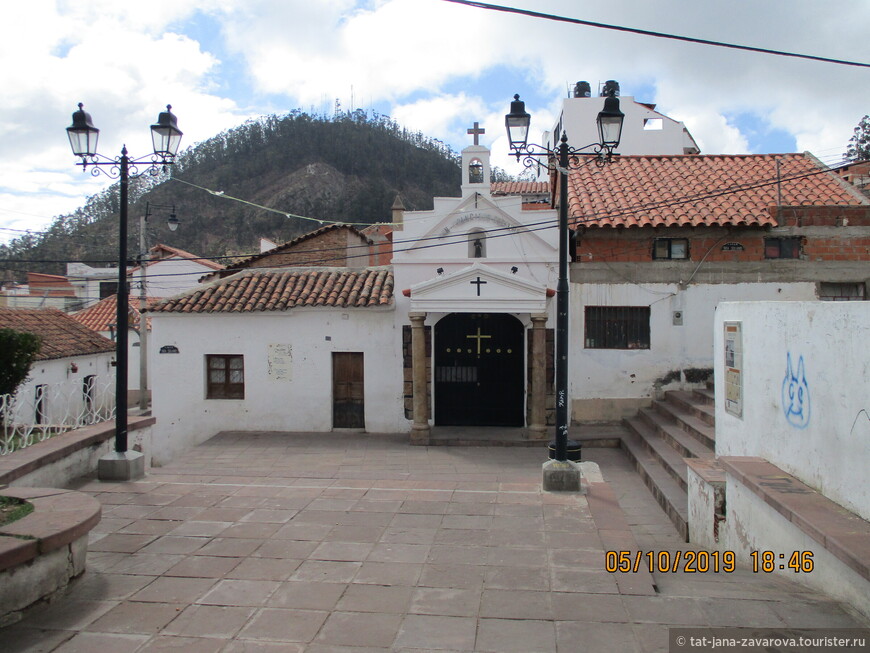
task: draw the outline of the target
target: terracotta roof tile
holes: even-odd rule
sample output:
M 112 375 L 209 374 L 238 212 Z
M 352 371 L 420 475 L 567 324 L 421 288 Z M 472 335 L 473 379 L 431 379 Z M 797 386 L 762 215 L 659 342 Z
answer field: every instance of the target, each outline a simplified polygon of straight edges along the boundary
M 0 328 L 10 328 L 15 330 L 37 334 L 42 337 L 42 345 L 36 360 L 45 360 L 115 351 L 115 343 L 83 325 L 68 315 L 56 309 L 40 309 L 6 308 L 0 307 Z
M 301 306 L 356 307 L 390 306 L 393 302 L 393 272 L 389 266 L 362 269 L 340 268 L 251 268 L 180 295 L 162 300 L 149 308 L 148 312 L 203 313 L 279 311 Z
M 715 155 L 621 156 L 602 167 L 584 163 L 573 170 L 569 179 L 569 216 L 589 227 L 698 226 L 777 225 L 768 208 L 778 205 L 778 195 L 783 206 L 814 205 L 859 205 L 868 203 L 809 154 L 778 154 L 774 155 Z
M 550 186 L 548 182 L 517 181 L 519 182 L 495 182 L 491 183 L 491 193 L 496 196 L 505 195 L 540 194 L 549 194 L 550 190 Z
M 112 295 L 91 306 L 75 313 L 71 314 L 72 318 L 91 329 L 99 332 L 110 331 L 110 325 L 115 326 L 117 315 L 117 295 Z M 131 295 L 128 300 L 129 312 L 129 326 L 137 326 L 140 318 L 139 306 L 141 297 Z M 146 298 L 146 304 L 150 304 L 158 300 L 155 298 Z

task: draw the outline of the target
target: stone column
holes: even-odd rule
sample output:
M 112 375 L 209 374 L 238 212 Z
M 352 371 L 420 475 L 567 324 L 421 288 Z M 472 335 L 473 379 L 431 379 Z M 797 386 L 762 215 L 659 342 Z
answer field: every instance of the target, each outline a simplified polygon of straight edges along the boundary
M 430 434 L 427 389 L 427 377 L 425 331 L 424 327 L 426 312 L 413 312 L 408 314 L 411 322 L 412 372 L 413 400 L 413 423 L 411 429 L 410 440 L 412 445 L 428 445 Z
M 531 318 L 532 324 L 532 339 L 530 355 L 531 363 L 530 423 L 528 429 L 528 439 L 539 440 L 546 439 L 546 324 L 547 314 L 532 314 Z

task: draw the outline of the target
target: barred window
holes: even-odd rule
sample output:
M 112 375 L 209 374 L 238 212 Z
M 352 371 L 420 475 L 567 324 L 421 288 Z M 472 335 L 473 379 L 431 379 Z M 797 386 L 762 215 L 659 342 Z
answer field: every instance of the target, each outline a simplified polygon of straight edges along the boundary
M 820 282 L 818 292 L 819 299 L 825 301 L 862 301 L 866 299 L 865 294 L 865 284 L 861 282 L 847 282 L 843 283 L 833 282 Z
M 650 349 L 650 307 L 646 306 L 639 307 L 621 306 L 586 306 L 585 311 L 585 347 L 592 349 Z
M 206 355 L 207 390 L 206 399 L 244 399 L 245 395 L 244 376 L 244 360 L 242 355 Z

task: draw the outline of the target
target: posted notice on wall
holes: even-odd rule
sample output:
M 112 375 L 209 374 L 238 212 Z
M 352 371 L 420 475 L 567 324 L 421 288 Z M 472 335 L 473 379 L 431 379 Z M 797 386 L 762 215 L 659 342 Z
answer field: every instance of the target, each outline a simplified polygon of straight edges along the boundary
M 270 380 L 279 381 L 292 381 L 292 346 L 289 344 L 268 344 L 268 373 Z
M 743 352 L 742 347 L 742 322 L 724 322 L 724 354 L 725 386 L 724 399 L 726 412 L 742 418 L 742 400 L 743 396 L 742 379 Z

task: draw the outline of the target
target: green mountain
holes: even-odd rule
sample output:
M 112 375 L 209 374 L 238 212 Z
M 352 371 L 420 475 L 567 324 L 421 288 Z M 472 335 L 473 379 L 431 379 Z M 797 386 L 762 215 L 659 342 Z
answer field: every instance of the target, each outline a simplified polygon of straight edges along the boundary
M 148 244 L 160 242 L 209 257 L 256 253 L 260 236 L 282 242 L 321 226 L 318 222 L 286 215 L 304 216 L 313 219 L 366 224 L 391 220 L 390 207 L 399 192 L 407 209 L 422 210 L 431 208 L 434 196 L 457 196 L 461 178 L 458 155 L 442 143 L 404 129 L 385 116 L 369 116 L 361 110 L 329 118 L 314 116 L 299 111 L 252 120 L 181 152 L 173 169 L 156 177 L 145 174 L 130 182 L 129 249 L 131 260 L 138 251 L 138 222 L 148 203 L 161 206 L 175 205 L 180 227 L 171 233 L 165 223 L 170 211 L 153 207 L 148 224 Z M 118 187 L 116 183 L 90 199 L 72 214 L 58 217 L 43 235 L 26 235 L 0 246 L 0 269 L 4 279 L 11 275 L 20 279 L 25 271 L 64 274 L 66 261 L 85 261 L 97 268 L 117 261 Z

